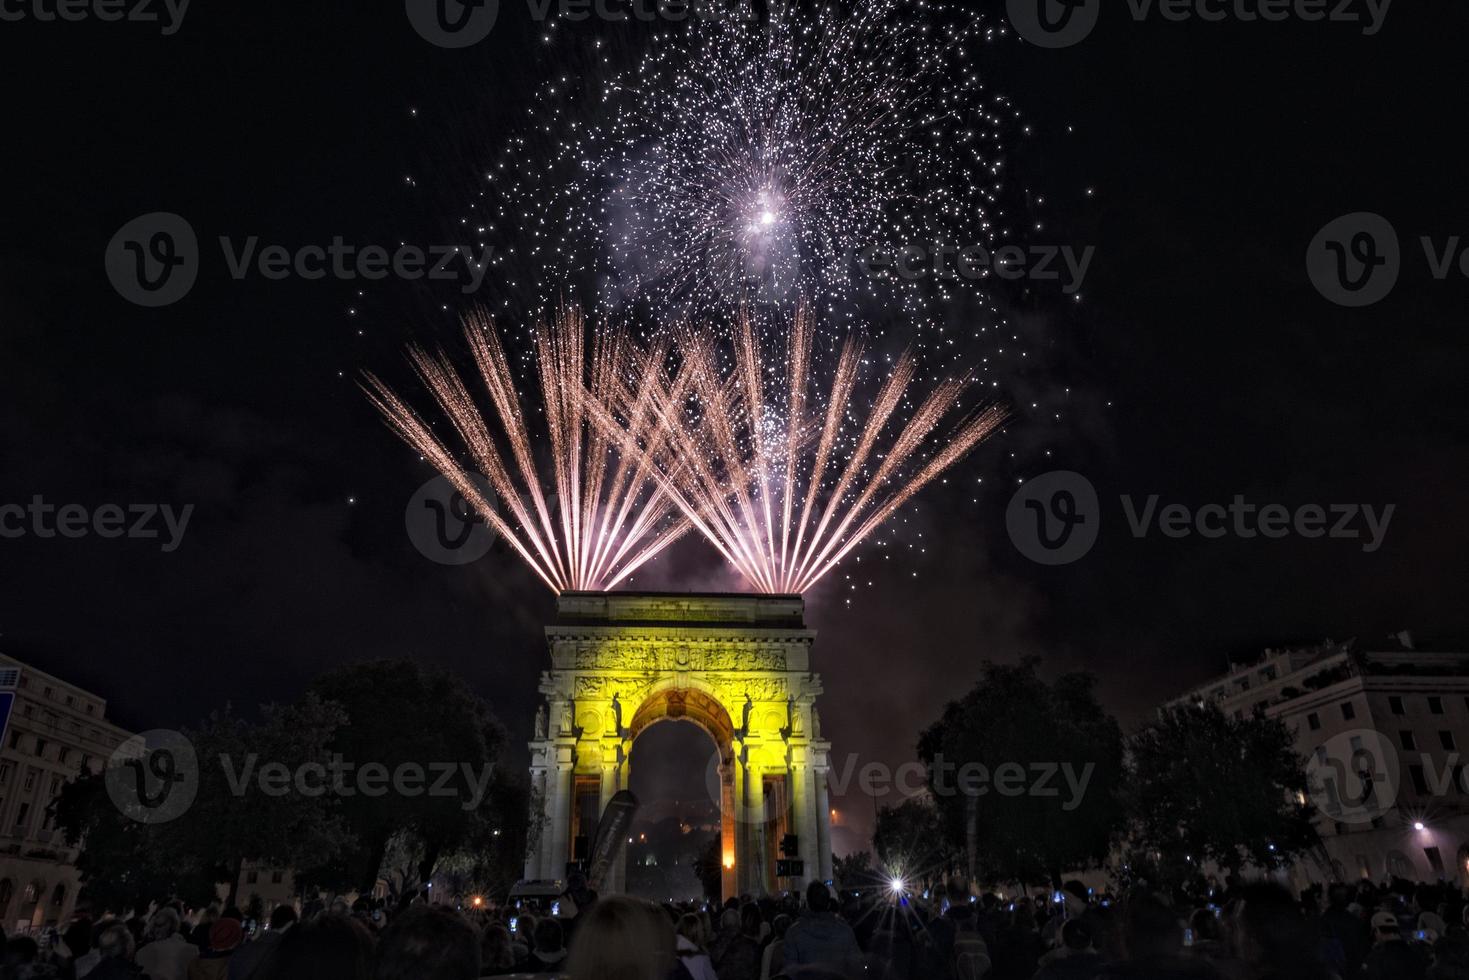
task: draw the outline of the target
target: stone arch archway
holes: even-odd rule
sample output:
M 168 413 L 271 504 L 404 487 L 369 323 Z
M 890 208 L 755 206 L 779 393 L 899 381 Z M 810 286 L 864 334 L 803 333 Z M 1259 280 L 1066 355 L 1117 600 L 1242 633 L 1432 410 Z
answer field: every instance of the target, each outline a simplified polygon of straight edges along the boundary
M 673 678 L 654 685 L 635 711 L 627 728 L 625 756 L 620 785 L 626 788 L 630 783 L 631 747 L 641 733 L 661 722 L 684 721 L 695 724 L 713 740 L 718 756 L 718 800 L 720 811 L 720 846 L 722 869 L 722 890 L 725 895 L 737 894 L 739 886 L 737 875 L 738 831 L 741 821 L 735 789 L 736 763 L 736 730 L 729 711 L 714 692 L 701 682 L 683 678 Z
M 826 786 L 829 744 L 821 739 L 815 701 L 821 690 L 819 677 L 810 671 L 810 648 L 816 635 L 804 626 L 802 599 L 793 596 L 653 594 L 646 593 L 567 593 L 558 598 L 558 622 L 546 628 L 551 664 L 539 687 L 547 702 L 537 715 L 531 771 L 537 801 L 526 878 L 560 879 L 585 851 L 589 813 L 599 814 L 613 794 L 628 786 L 632 739 L 649 725 L 675 717 L 692 721 L 707 730 L 719 748 L 725 896 L 801 887 L 811 879 L 831 880 L 829 809 Z M 774 832 L 795 836 L 799 871 L 777 879 Z M 621 882 L 615 871 L 607 890 L 619 890 Z M 779 790 L 767 805 L 767 789 Z

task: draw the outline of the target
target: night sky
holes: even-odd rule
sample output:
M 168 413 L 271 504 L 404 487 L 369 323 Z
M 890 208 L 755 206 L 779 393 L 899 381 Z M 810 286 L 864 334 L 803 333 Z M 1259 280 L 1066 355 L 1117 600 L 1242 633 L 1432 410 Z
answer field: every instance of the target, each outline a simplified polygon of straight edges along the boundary
M 1041 655 L 1049 672 L 1086 668 L 1125 725 L 1164 698 L 1265 647 L 1413 631 L 1421 646 L 1464 649 L 1469 644 L 1465 275 L 1435 280 L 1418 238 L 1469 240 L 1462 126 L 1469 10 L 1458 4 L 1395 3 L 1376 37 L 1351 24 L 1132 21 L 1117 3 L 1081 46 L 1049 52 L 1006 36 L 984 52 L 988 85 L 1011 96 L 1033 132 L 1008 157 L 1011 178 L 1046 195 L 1050 235 L 1097 251 L 1079 305 L 1051 292 L 1014 301 L 1031 363 L 1009 392 L 1017 410 L 1010 427 L 905 513 L 903 544 L 851 563 L 806 596 L 824 688 L 822 723 L 836 759 L 910 759 L 918 732 L 973 681 L 983 660 Z M 322 668 L 372 657 L 410 657 L 456 669 L 495 706 L 523 762 L 553 596 L 502 547 L 465 569 L 425 561 L 404 534 L 404 504 L 430 473 L 385 429 L 356 386 L 363 369 L 401 378 L 404 344 L 454 332 L 439 295 L 413 284 L 231 280 L 214 240 L 221 235 L 286 245 L 444 241 L 454 203 L 504 139 L 547 70 L 525 4 L 505 1 L 492 38 L 466 51 L 443 51 L 413 33 L 400 4 L 196 4 L 173 37 L 151 24 L 0 22 L 0 63 L 9 82 L 0 170 L 0 503 L 195 505 L 182 546 L 166 554 L 158 540 L 0 538 L 0 651 L 105 695 L 111 717 L 130 729 L 183 726 L 218 707 L 290 699 Z M 1122 494 L 1197 507 L 1243 495 L 1255 503 L 1396 505 L 1381 548 L 1368 555 L 1358 541 L 1133 538 L 1117 501 Z M 153 311 L 123 301 L 104 273 L 103 250 L 123 223 L 152 210 L 186 215 L 206 248 L 197 286 L 181 303 Z M 1080 562 L 1048 569 L 1021 557 L 1006 533 L 1005 508 L 1018 481 L 1058 468 L 1086 474 L 1102 499 L 1100 540 Z M 1306 247 L 1326 222 L 1359 210 L 1387 216 L 1403 241 L 1403 277 L 1387 300 L 1362 310 L 1332 305 L 1307 279 Z M 734 588 L 706 545 L 691 536 L 635 583 L 642 588 Z M 835 801 L 861 826 L 872 804 L 855 794 Z

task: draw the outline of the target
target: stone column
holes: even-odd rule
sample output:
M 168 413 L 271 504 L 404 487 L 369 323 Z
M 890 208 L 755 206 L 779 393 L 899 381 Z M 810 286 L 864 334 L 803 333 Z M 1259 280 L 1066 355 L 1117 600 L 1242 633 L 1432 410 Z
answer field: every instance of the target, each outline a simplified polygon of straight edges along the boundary
M 819 862 L 817 856 L 817 823 L 815 811 L 815 796 L 811 768 L 803 761 L 792 763 L 788 769 L 792 792 L 793 830 L 798 839 L 797 855 L 803 863 L 803 875 L 791 884 L 797 889 L 803 888 L 808 881 L 816 880 L 819 875 Z
M 605 817 L 608 805 L 616 792 L 620 768 L 614 753 L 610 758 L 604 751 L 601 767 L 597 837 L 602 833 L 601 821 Z M 624 860 L 614 860 L 603 882 L 603 889 L 606 893 L 619 894 L 623 890 L 619 872 Z M 589 845 L 589 857 L 595 845 L 595 836 Z
M 747 863 L 746 888 L 753 897 L 761 897 L 769 891 L 766 869 L 767 853 L 765 834 L 765 807 L 762 768 L 756 764 L 746 764 L 747 786 L 747 818 L 749 822 L 750 859 Z
M 544 877 L 554 879 L 565 879 L 565 868 L 570 858 L 570 816 L 572 800 L 573 766 L 570 759 L 564 760 L 557 758 L 554 776 L 554 786 L 550 840 Z
M 539 825 L 535 848 L 528 853 L 523 876 L 527 881 L 541 878 L 548 846 L 549 822 L 548 816 L 549 812 L 548 783 L 546 770 L 543 765 L 532 765 L 531 771 L 532 799 L 536 799 L 539 792 L 539 806 L 528 816 Z
M 719 768 L 721 795 L 720 807 L 721 817 L 721 901 L 739 895 L 737 844 L 738 823 L 736 809 L 737 805 L 735 787 L 735 762 L 731 760 L 721 764 Z
M 816 790 L 816 816 L 817 844 L 816 849 L 820 880 L 831 881 L 834 876 L 830 835 L 831 810 L 826 768 L 815 768 L 813 773 Z

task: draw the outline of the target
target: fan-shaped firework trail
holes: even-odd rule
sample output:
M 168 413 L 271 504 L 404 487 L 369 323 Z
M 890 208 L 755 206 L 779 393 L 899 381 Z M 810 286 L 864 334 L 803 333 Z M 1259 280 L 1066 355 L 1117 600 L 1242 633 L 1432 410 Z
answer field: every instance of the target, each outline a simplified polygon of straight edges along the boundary
M 867 410 L 854 403 L 864 357 L 859 341 L 846 340 L 826 391 L 812 391 L 812 332 L 809 316 L 798 310 L 783 350 L 786 371 L 771 370 L 770 357 L 746 316 L 738 319 L 731 369 L 722 371 L 720 353 L 707 334 L 689 333 L 678 350 L 679 366 L 670 370 L 660 350 L 646 356 L 638 385 L 623 385 L 611 409 L 593 406 L 592 413 L 630 452 L 638 452 L 685 515 L 754 588 L 767 593 L 801 593 L 811 587 L 916 494 L 1002 425 L 1006 412 L 994 406 L 973 414 L 943 434 L 936 434 L 967 386 L 966 380 L 947 379 L 937 384 L 902 423 L 897 421 L 914 378 L 913 359 L 906 353 L 896 361 Z M 650 431 L 641 422 L 647 405 L 661 426 Z
M 589 358 L 582 315 L 572 310 L 536 332 L 536 361 L 543 401 L 551 486 L 555 487 L 556 501 L 548 501 L 535 459 L 535 445 L 504 348 L 489 317 L 476 312 L 464 318 L 464 335 L 491 401 L 500 436 L 495 435 L 447 356 L 411 348 L 410 361 L 510 516 L 504 519 L 443 441 L 407 403 L 370 372 L 367 376 L 366 393 L 397 433 L 445 475 L 481 517 L 499 533 L 542 580 L 555 591 L 611 589 L 689 529 L 647 462 L 619 457 L 609 436 L 587 416 L 588 398 L 610 399 L 621 388 L 630 348 L 624 334 L 613 331 L 595 334 Z M 665 437 L 646 397 L 628 402 L 628 433 L 635 433 L 650 460 L 657 459 Z
M 505 293 L 536 293 L 539 305 L 556 304 L 565 290 L 593 291 L 605 310 L 642 309 L 657 321 L 674 312 L 726 327 L 745 303 L 774 305 L 789 313 L 799 296 L 812 300 L 829 322 L 856 323 L 864 299 L 901 309 L 908 323 L 936 324 L 935 302 L 951 298 L 955 280 L 904 278 L 890 268 L 899 249 L 993 245 L 1001 208 L 1002 132 L 1015 116 L 1006 98 L 985 93 L 976 60 L 993 33 L 970 4 L 909 0 L 860 0 L 844 6 L 771 3 L 768 17 L 755 18 L 742 0 L 711 0 L 682 30 L 652 35 L 647 53 L 626 71 L 601 63 L 600 92 L 583 90 L 595 81 L 561 73 L 542 90 L 528 131 L 488 173 L 489 195 L 463 222 L 514 234 L 498 271 L 512 276 Z

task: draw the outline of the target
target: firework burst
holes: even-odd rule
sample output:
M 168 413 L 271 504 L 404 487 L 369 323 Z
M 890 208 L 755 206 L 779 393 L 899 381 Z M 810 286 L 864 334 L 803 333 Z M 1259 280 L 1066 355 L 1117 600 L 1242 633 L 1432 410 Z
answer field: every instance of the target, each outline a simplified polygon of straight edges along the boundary
M 637 384 L 623 384 L 610 403 L 594 396 L 589 411 L 629 454 L 636 454 L 687 518 L 753 588 L 766 593 L 800 593 L 808 590 L 924 487 L 956 463 L 1003 423 L 1006 413 L 996 406 L 981 410 L 940 432 L 969 384 L 965 379 L 944 379 L 920 399 L 910 394 L 915 369 L 911 355 L 898 357 L 865 409 L 855 398 L 863 372 L 863 348 L 855 338 L 845 341 L 825 390 L 813 386 L 812 318 L 798 309 L 781 350 L 769 352 L 746 315 L 738 319 L 731 356 L 726 357 L 707 333 L 688 332 L 679 345 L 674 366 L 660 347 L 643 357 Z M 772 355 L 784 357 L 784 371 L 774 365 Z M 649 414 L 657 420 L 656 428 L 644 424 Z M 904 421 L 902 409 L 916 402 Z
M 464 336 L 490 400 L 497 435 L 447 356 L 410 348 L 410 362 L 508 514 L 503 516 L 432 427 L 375 375 L 366 375 L 366 393 L 394 430 L 436 468 L 553 591 L 611 589 L 689 529 L 647 461 L 620 457 L 605 430 L 591 423 L 586 407 L 621 390 L 631 347 L 618 331 L 596 332 L 589 350 L 583 318 L 569 310 L 535 332 L 535 360 L 544 410 L 544 431 L 533 436 L 501 338 L 487 316 L 476 311 L 464 318 Z M 658 460 L 665 440 L 648 398 L 627 402 L 627 430 L 645 447 L 647 460 Z M 549 483 L 556 496 L 548 500 L 534 450 L 542 437 L 549 451 Z
M 654 321 L 676 312 L 726 331 L 743 305 L 775 306 L 787 317 L 802 296 L 834 323 L 871 321 L 862 308 L 899 309 L 908 324 L 938 326 L 935 302 L 953 298 L 954 281 L 906 279 L 892 271 L 892 256 L 905 247 L 993 245 L 1000 232 L 1004 134 L 1016 115 L 1006 98 L 986 92 L 978 70 L 980 50 L 996 33 L 969 4 L 908 0 L 859 0 L 847 5 L 772 3 L 767 16 L 755 17 L 746 3 L 714 1 L 715 15 L 694 18 L 679 31 L 652 35 L 645 53 L 620 70 L 605 54 L 593 60 L 584 79 L 561 73 L 542 90 L 528 130 L 487 175 L 490 186 L 463 223 L 514 231 L 499 271 L 511 279 L 504 302 L 556 303 L 563 292 L 592 296 L 602 310 L 647 313 Z

